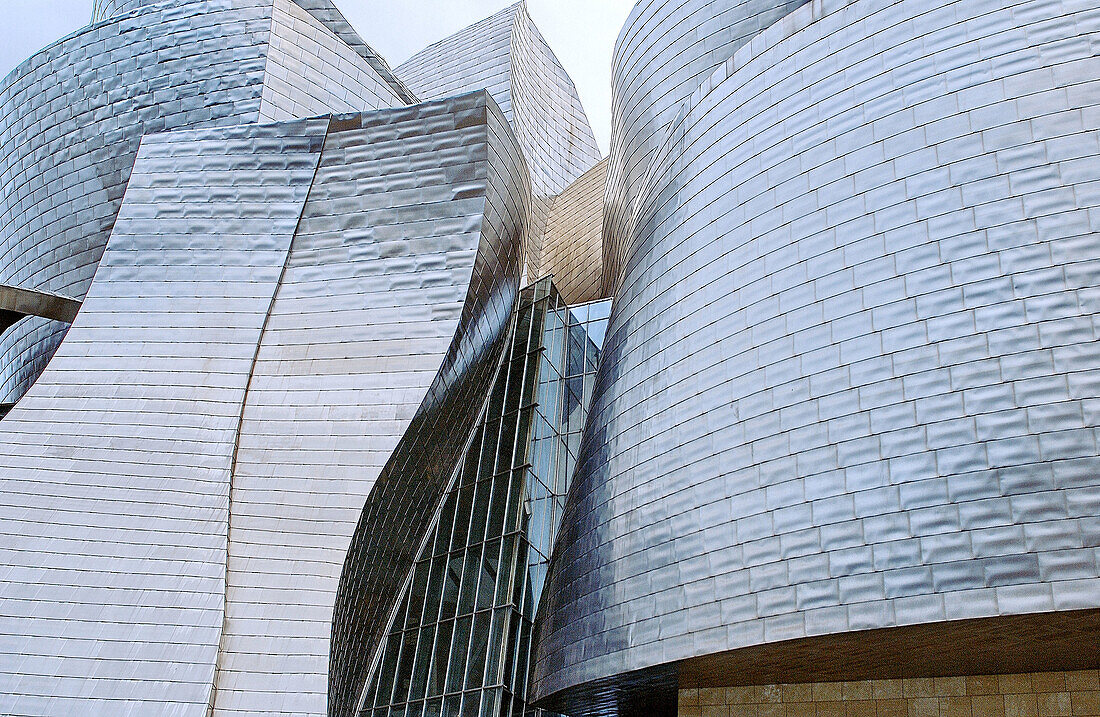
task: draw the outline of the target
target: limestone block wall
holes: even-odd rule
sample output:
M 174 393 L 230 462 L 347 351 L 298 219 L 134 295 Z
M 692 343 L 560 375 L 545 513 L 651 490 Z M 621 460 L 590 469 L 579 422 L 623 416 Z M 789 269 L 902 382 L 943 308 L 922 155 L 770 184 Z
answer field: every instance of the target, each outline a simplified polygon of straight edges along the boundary
M 1080 671 L 904 679 L 896 679 L 683 689 L 679 693 L 678 717 L 1097 717 L 1100 713 L 1100 678 L 1095 670 Z

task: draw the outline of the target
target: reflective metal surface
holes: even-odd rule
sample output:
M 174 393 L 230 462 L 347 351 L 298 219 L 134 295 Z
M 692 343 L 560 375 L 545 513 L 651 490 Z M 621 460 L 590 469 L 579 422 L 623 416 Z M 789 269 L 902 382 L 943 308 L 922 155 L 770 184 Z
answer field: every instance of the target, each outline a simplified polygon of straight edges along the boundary
M 0 283 L 82 298 L 87 291 L 112 228 L 142 135 L 179 128 L 289 119 L 336 111 L 358 111 L 407 104 L 396 80 L 379 75 L 376 68 L 310 12 L 289 0 L 169 0 L 152 4 L 135 2 L 128 12 L 78 31 L 32 57 L 7 76 L 0 90 Z M 64 323 L 28 318 L 0 338 L 0 403 L 18 400 L 39 375 L 68 328 Z
M 498 103 L 516 135 L 530 171 L 532 195 L 526 268 L 531 279 L 539 276 L 547 217 L 553 199 L 602 158 L 573 83 L 527 13 L 525 2 L 520 2 L 418 53 L 394 70 L 423 99 L 447 96 L 476 89 L 487 89 Z
M 236 437 L 250 369 L 318 160 L 327 120 L 282 125 L 204 130 L 148 136 L 143 141 L 112 238 L 80 314 L 44 376 L 0 424 L 0 564 L 4 565 L 0 585 L 0 713 L 7 715 L 206 714 L 211 702 L 224 607 L 230 480 Z
M 514 200 L 517 215 L 523 196 L 498 194 L 511 177 L 498 178 L 488 164 L 500 141 L 490 145 L 487 95 L 478 94 L 334 121 L 257 354 L 243 415 L 234 472 L 227 619 L 222 644 L 216 711 L 247 713 L 281 711 L 295 715 L 325 713 L 333 605 L 343 562 L 363 504 L 403 434 L 438 392 L 437 377 L 474 358 L 468 352 L 485 348 L 469 338 L 492 327 L 498 307 L 512 294 L 506 278 L 485 267 L 511 261 L 522 239 L 501 207 Z M 494 287 L 468 299 L 481 286 Z
M 1093 667 L 1100 601 L 1100 465 L 1096 344 L 1100 313 L 1100 15 L 1087 0 L 641 0 L 616 45 L 613 155 L 602 164 L 573 86 L 520 3 L 416 55 L 394 74 L 326 0 L 98 0 L 94 23 L 29 59 L 0 85 L 0 373 L 0 527 L 0 714 L 407 717 L 563 711 L 572 714 L 658 717 L 675 712 L 677 687 L 811 680 Z M 523 281 L 552 273 L 561 296 L 541 281 L 517 314 Z
M 603 292 L 610 297 L 620 281 L 637 220 L 635 213 L 646 210 L 638 195 L 651 172 L 655 152 L 664 140 L 669 126 L 676 118 L 683 102 L 689 98 L 712 71 L 760 32 L 809 0 L 639 0 L 627 19 L 616 44 L 612 68 L 613 103 L 611 147 L 606 199 Z
M 419 200 L 421 184 L 441 184 L 440 208 L 446 217 L 450 206 L 476 206 L 478 213 L 425 233 L 424 250 L 439 246 L 459 251 L 468 263 L 462 284 L 417 283 L 411 286 L 436 297 L 445 286 L 447 298 L 457 291 L 465 303 L 445 306 L 445 313 L 432 312 L 458 321 L 443 363 L 424 367 L 437 370 L 426 394 L 378 476 L 355 530 L 340 579 L 333 620 L 328 705 L 329 715 L 354 715 L 377 646 L 383 638 L 402 587 L 478 419 L 508 341 L 508 329 L 517 298 L 522 269 L 524 229 L 530 190 L 523 156 L 500 110 L 485 91 L 445 102 L 455 106 L 449 115 L 422 125 L 425 155 L 410 157 L 397 141 L 382 168 L 405 169 L 409 176 L 389 188 L 391 193 L 404 185 Z M 424 220 L 432 216 L 432 204 L 419 208 Z M 394 303 L 394 318 L 405 316 L 404 306 Z M 437 131 L 450 132 L 437 142 L 429 141 Z
M 535 692 L 554 703 L 604 680 L 609 706 L 640 669 L 672 667 L 680 660 L 805 637 L 987 617 L 1100 607 L 1100 484 L 1097 471 L 1095 354 L 1100 162 L 1100 70 L 1092 48 L 1100 18 L 1085 2 L 941 0 L 930 3 L 825 0 L 800 8 L 742 49 L 701 84 L 673 128 L 639 194 L 637 229 L 623 240 L 622 273 L 589 422 L 543 604 Z

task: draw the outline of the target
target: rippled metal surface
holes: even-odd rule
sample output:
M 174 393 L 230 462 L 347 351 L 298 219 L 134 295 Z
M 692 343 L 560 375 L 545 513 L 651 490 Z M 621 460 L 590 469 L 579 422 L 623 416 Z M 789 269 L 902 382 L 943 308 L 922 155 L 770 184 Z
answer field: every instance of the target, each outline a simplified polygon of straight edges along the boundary
M 83 298 L 88 289 L 115 220 L 142 135 L 180 128 L 290 119 L 337 111 L 360 111 L 405 104 L 406 98 L 331 30 L 290 0 L 170 0 L 153 4 L 135 3 L 131 11 L 76 32 L 33 56 L 8 75 L 0 89 L 0 283 Z M 39 375 L 68 329 L 65 323 L 28 318 L 0 338 L 0 403 L 18 400 Z
M 453 197 L 477 199 L 482 213 L 436 236 L 443 244 L 461 246 L 473 263 L 455 335 L 431 386 L 374 485 L 354 533 L 341 576 L 334 612 L 329 679 L 328 715 L 353 715 L 377 645 L 383 637 L 403 584 L 481 412 L 508 340 L 507 330 L 517 298 L 522 269 L 524 229 L 531 191 L 522 153 L 499 108 L 485 91 L 447 102 L 459 103 L 444 126 L 456 132 L 445 153 L 454 163 L 453 170 L 440 172 L 438 152 L 407 160 L 398 145 L 389 163 L 396 169 L 406 165 L 414 174 L 408 187 L 416 187 L 415 173 L 424 173 L 426 178 L 445 177 L 454 182 Z M 434 124 L 426 121 L 422 132 L 430 135 Z
M 325 714 L 333 607 L 342 566 L 363 504 L 403 434 L 433 411 L 426 406 L 451 380 L 455 367 L 480 361 L 482 332 L 495 331 L 496 314 L 510 299 L 509 275 L 493 271 L 493 265 L 510 266 L 521 239 L 504 210 L 519 212 L 522 194 L 499 194 L 512 177 L 495 175 L 488 156 L 504 145 L 490 136 L 490 101 L 484 93 L 334 120 L 258 350 L 242 420 L 233 480 L 228 611 L 218 677 L 217 714 Z
M 601 684 L 609 706 L 640 670 L 673 668 L 678 660 L 793 639 L 896 626 L 1098 607 L 1100 512 L 1095 412 L 1097 291 L 1100 70 L 1091 47 L 1100 19 L 1084 2 L 938 0 L 927 4 L 832 0 L 801 8 L 738 52 L 701 85 L 675 123 L 639 193 L 637 225 L 627 242 L 597 392 L 545 599 L 535 689 L 553 702 Z
M 386 84 L 388 92 L 399 99 L 391 104 L 415 104 L 419 99 L 394 75 L 383 57 L 367 45 L 331 0 L 276 0 L 275 7 L 292 13 L 291 4 L 307 13 L 325 29 L 324 35 L 334 36 L 340 41 L 332 42 L 326 37 L 321 39 L 320 47 L 310 47 L 306 44 L 289 43 L 299 50 L 298 58 L 307 58 L 315 54 L 318 60 L 327 53 L 337 53 L 346 48 L 351 50 L 374 71 L 366 73 L 368 80 L 379 79 Z M 161 0 L 96 0 L 93 4 L 92 22 L 98 22 L 154 4 Z M 355 73 L 345 73 L 347 66 L 340 67 L 330 57 L 322 63 L 327 71 L 324 76 L 334 83 L 329 88 L 339 91 L 355 91 L 347 85 L 353 85 L 365 78 Z M 208 0 L 204 0 L 209 12 L 224 9 Z M 311 35 L 309 28 L 302 34 Z M 378 105 L 371 108 L 379 108 L 387 105 Z M 312 23 L 306 22 L 304 26 L 308 27 Z M 292 116 L 298 117 L 303 115 L 297 113 Z M 356 107 L 360 110 L 367 107 Z
M 539 276 L 546 223 L 552 201 L 602 158 L 573 83 L 520 2 L 418 53 L 394 70 L 418 96 L 427 99 L 480 89 L 488 90 L 500 106 L 514 132 L 525 157 L 531 178 L 532 204 L 528 219 L 527 273 L 530 278 Z

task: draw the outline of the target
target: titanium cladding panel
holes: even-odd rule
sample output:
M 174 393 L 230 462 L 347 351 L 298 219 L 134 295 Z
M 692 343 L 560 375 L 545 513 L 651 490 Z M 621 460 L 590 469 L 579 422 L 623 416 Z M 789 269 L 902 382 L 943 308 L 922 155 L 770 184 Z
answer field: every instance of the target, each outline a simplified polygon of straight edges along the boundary
M 636 189 L 646 181 L 654 155 L 683 104 L 709 74 L 755 36 L 809 0 L 640 0 L 631 12 L 617 41 L 613 63 L 613 102 L 610 162 L 606 201 L 605 232 L 604 292 L 611 296 L 621 276 L 627 241 L 632 235 L 635 212 L 642 211 Z
M 237 0 L 205 13 L 194 0 L 165 3 L 142 14 L 86 28 L 30 58 L 8 76 L 0 92 L 0 283 L 83 298 L 103 252 L 143 133 L 198 124 L 235 124 L 257 118 L 265 63 L 261 29 L 271 24 L 260 0 Z M 66 324 L 29 318 L 0 338 L 0 403 L 18 400 L 39 375 L 68 328 Z
M 546 236 L 539 269 L 536 273 L 540 276 L 553 275 L 555 285 L 566 302 L 572 304 L 584 303 L 604 298 L 602 290 L 603 238 L 603 212 L 608 163 L 606 158 L 590 170 L 555 198 L 547 222 Z
M 523 151 L 531 177 L 532 205 L 528 221 L 527 272 L 533 277 L 541 263 L 543 237 L 552 200 L 600 160 L 600 153 L 573 83 L 528 14 L 522 1 L 420 52 L 395 70 L 421 98 L 433 98 L 480 89 L 488 90 L 500 106 Z
M 205 715 L 210 703 L 224 608 L 230 479 L 236 434 L 250 368 L 317 161 L 326 120 L 276 126 L 209 130 L 149 136 L 143 142 L 113 236 L 81 312 L 46 374 L 0 425 L 0 564 L 5 565 L 0 589 L 0 713 L 7 715 Z
M 422 431 L 434 401 L 457 384 L 458 374 L 484 362 L 477 354 L 491 354 L 494 327 L 505 319 L 516 290 L 524 186 L 518 172 L 501 176 L 493 153 L 507 155 L 507 145 L 489 129 L 506 130 L 485 93 L 334 121 L 259 348 L 244 409 L 233 481 L 227 613 L 219 667 L 215 715 L 256 714 L 325 715 L 332 615 L 341 568 L 367 495 L 412 423 Z
M 658 155 L 624 265 L 581 456 L 548 584 L 535 678 L 537 695 L 562 697 L 587 683 L 689 658 L 796 638 L 902 625 L 1100 607 L 1100 477 L 1096 426 L 1100 376 L 1094 350 L 1100 303 L 1100 61 L 1095 52 L 1100 14 L 1084 0 L 879 2 L 832 0 L 803 7 L 742 49 L 702 84 Z
M 508 340 L 507 331 L 517 299 L 523 259 L 523 236 L 530 191 L 524 158 L 501 112 L 485 91 L 450 101 L 460 103 L 450 118 L 442 118 L 443 141 L 423 141 L 425 153 L 411 162 L 417 172 L 404 187 L 412 197 L 420 196 L 419 184 L 445 177 L 454 184 L 444 192 L 455 200 L 477 198 L 482 214 L 459 222 L 444 222 L 454 235 L 441 234 L 443 244 L 467 252 L 469 284 L 460 317 L 450 305 L 446 315 L 458 319 L 458 328 L 430 389 L 386 463 L 365 503 L 347 553 L 335 602 L 329 672 L 328 715 L 353 717 L 375 653 L 388 627 L 388 620 L 465 447 L 473 433 Z M 399 167 L 407 159 L 399 144 L 385 168 Z M 430 204 L 419 209 L 424 221 L 437 216 L 438 208 Z M 453 167 L 439 168 L 439 153 L 456 161 Z M 430 285 L 416 284 L 434 295 L 441 290 Z
M 389 455 L 418 456 L 469 407 L 487 365 L 494 368 L 519 281 L 527 173 L 507 126 L 486 93 L 336 119 L 160 134 L 145 138 L 115 231 L 83 310 L 51 368 L 0 428 L 0 485 L 9 499 L 0 511 L 5 579 L 0 588 L 5 655 L 0 662 L 0 710 L 6 714 L 208 714 L 325 714 L 327 655 L 337 578 L 360 507 Z M 408 427 L 424 432 L 397 446 Z
M 144 7 L 126 6 L 128 14 L 97 23 L 62 40 L 30 58 L 4 80 L 0 96 L 0 283 L 84 298 L 112 228 L 142 135 L 179 128 L 289 119 L 337 111 L 360 111 L 405 104 L 400 86 L 380 61 L 364 50 L 357 54 L 313 15 L 289 0 L 173 0 Z M 0 340 L 0 404 L 18 400 L 39 375 L 68 329 L 66 324 L 33 318 L 22 321 Z

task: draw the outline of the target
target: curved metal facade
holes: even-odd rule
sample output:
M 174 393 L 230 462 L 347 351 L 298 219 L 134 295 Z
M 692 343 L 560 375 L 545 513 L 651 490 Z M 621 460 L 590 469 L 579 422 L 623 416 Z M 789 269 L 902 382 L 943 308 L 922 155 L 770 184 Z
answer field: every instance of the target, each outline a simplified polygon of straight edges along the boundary
M 325 714 L 333 608 L 342 564 L 365 501 L 378 480 L 395 482 L 393 462 L 423 455 L 427 441 L 438 440 L 436 420 L 457 421 L 466 395 L 492 356 L 516 290 L 525 184 L 512 162 L 518 157 L 487 94 L 478 93 L 409 108 L 373 113 L 330 134 L 259 349 L 244 410 L 234 472 L 227 614 L 215 712 L 221 714 L 273 713 L 272 690 L 283 697 L 278 709 L 287 714 Z
M 405 104 L 396 89 L 321 23 L 289 0 L 227 0 L 214 4 L 201 0 L 175 0 L 126 9 L 134 12 L 100 22 L 66 38 L 30 58 L 6 78 L 0 90 L 0 283 L 83 298 L 109 237 L 142 134 L 196 126 L 216 126 L 308 116 L 330 111 L 360 111 Z M 18 400 L 41 372 L 68 329 L 66 324 L 27 318 L 0 338 L 0 404 Z M 338 93 L 330 90 L 334 82 L 343 87 Z
M 978 695 L 964 676 L 1044 672 L 1050 695 L 1099 695 L 1100 533 L 1097 336 L 1100 302 L 1100 14 L 1085 0 L 641 0 L 615 48 L 613 156 L 601 162 L 574 88 L 520 3 L 424 51 L 400 68 L 404 86 L 328 0 L 99 0 L 94 24 L 29 59 L 0 85 L 0 660 L 0 713 L 21 717 L 62 714 L 352 717 L 527 714 L 532 706 L 580 716 L 663 717 L 681 707 L 685 717 L 760 708 L 778 681 L 783 702 L 832 714 L 848 697 L 817 685 L 914 677 L 936 690 L 999 698 L 1006 715 L 1025 674 Z M 898 704 L 923 714 L 907 682 Z
M 392 452 L 366 500 L 343 567 L 333 617 L 328 706 L 328 715 L 354 715 L 371 666 L 371 660 L 387 629 L 388 620 L 462 454 L 475 428 L 508 340 L 507 331 L 517 299 L 522 271 L 524 228 L 531 192 L 523 156 L 500 110 L 485 91 L 466 97 L 477 100 L 451 121 L 456 135 L 448 154 L 461 161 L 450 193 L 477 198 L 481 214 L 455 223 L 455 233 L 447 240 L 471 262 L 465 282 L 457 286 L 466 294 L 464 304 L 450 308 L 458 324 L 445 357 L 411 422 Z M 438 176 L 437 152 L 430 152 L 413 165 L 429 178 Z
M 480 89 L 490 92 L 508 120 L 523 151 L 531 178 L 532 205 L 528 223 L 527 271 L 533 277 L 542 262 L 542 249 L 548 213 L 555 196 L 561 193 L 602 158 L 572 81 L 529 16 L 522 1 L 420 52 L 394 70 L 418 96 L 427 99 Z
M 832 0 L 801 8 L 743 48 L 701 84 L 668 135 L 640 192 L 637 228 L 625 239 L 619 286 L 593 407 L 541 613 L 544 622 L 535 677 L 539 696 L 561 703 L 603 681 L 608 700 L 632 680 L 684 660 L 812 636 L 989 617 L 1100 607 L 1095 361 L 1090 351 L 1097 321 L 1099 70 L 1088 39 L 1100 31 L 1100 16 L 1082 2 L 940 0 L 892 3 Z
M 0 586 L 4 638 L 0 660 L 0 712 L 7 715 L 206 714 L 211 700 L 224 608 L 230 479 L 237 431 L 252 361 L 317 162 L 326 120 L 276 126 L 203 130 L 146 137 L 142 144 L 110 245 L 75 323 L 44 376 L 0 425 L 0 532 L 4 579 Z
M 656 152 L 682 105 L 714 69 L 755 36 L 809 0 L 640 0 L 631 12 L 617 41 L 613 63 L 613 101 L 611 146 L 606 199 L 603 292 L 611 296 L 619 281 L 636 220 L 635 213 L 644 210 L 638 200 L 638 189 L 646 182 Z

